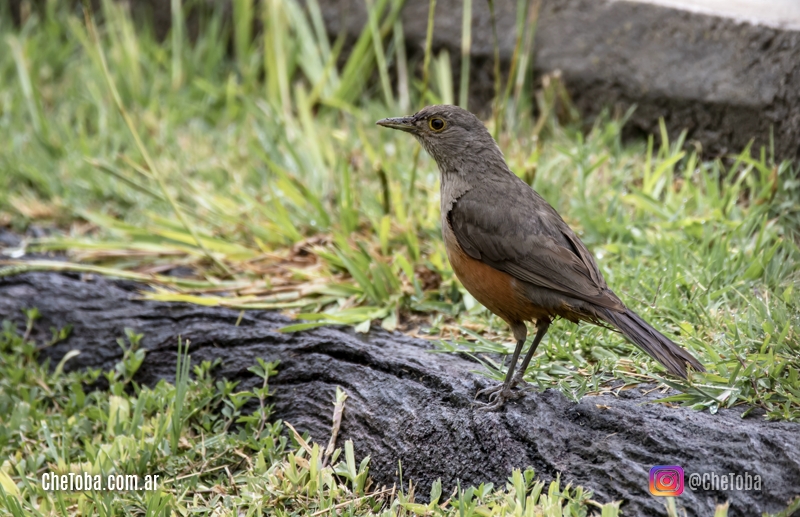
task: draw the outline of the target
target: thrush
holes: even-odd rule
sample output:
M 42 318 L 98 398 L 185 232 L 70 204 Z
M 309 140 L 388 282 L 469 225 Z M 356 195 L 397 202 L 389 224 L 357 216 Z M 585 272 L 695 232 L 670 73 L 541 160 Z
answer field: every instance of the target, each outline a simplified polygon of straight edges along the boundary
M 508 400 L 519 396 L 516 386 L 524 384 L 523 377 L 536 350 L 553 320 L 560 317 L 575 323 L 586 322 L 612 327 L 678 377 L 687 378 L 687 366 L 699 371 L 705 371 L 697 359 L 651 326 L 626 306 L 607 285 L 591 253 L 550 204 L 510 170 L 499 147 L 481 121 L 469 111 L 450 105 L 428 106 L 412 116 L 381 119 L 378 125 L 411 133 L 437 163 L 441 177 L 441 228 L 448 259 L 457 277 L 472 296 L 509 325 L 517 342 L 505 380 L 498 386 L 481 390 L 476 396 L 488 395 L 487 411 L 499 408 Z M 515 368 L 527 337 L 527 322 L 533 322 L 537 332 L 516 374 Z

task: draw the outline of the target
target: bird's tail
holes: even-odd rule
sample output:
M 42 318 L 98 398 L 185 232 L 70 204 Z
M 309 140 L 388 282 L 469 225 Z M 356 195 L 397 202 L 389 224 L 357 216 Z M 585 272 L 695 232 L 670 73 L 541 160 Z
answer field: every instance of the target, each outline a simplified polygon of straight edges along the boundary
M 685 379 L 687 375 L 687 365 L 700 372 L 706 371 L 695 357 L 663 335 L 652 327 L 634 312 L 628 309 L 623 312 L 619 312 L 608 309 L 602 309 L 598 315 L 602 319 L 616 328 L 628 339 L 660 363 L 671 373 Z

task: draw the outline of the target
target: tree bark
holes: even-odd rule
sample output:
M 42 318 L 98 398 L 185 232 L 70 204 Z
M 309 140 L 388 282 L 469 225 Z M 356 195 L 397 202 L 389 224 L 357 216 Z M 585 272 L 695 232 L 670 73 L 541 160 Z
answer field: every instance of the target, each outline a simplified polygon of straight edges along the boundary
M 444 489 L 490 482 L 502 486 L 513 469 L 533 466 L 540 477 L 549 481 L 560 473 L 562 481 L 593 489 L 597 501 L 624 500 L 624 515 L 664 515 L 664 500 L 649 494 L 648 473 L 653 465 L 681 465 L 686 472 L 687 487 L 677 501 L 691 515 L 712 515 L 715 503 L 731 502 L 730 516 L 746 516 L 782 510 L 800 491 L 800 424 L 768 422 L 758 415 L 741 419 L 742 408 L 711 413 L 647 403 L 660 396 L 637 388 L 613 395 L 589 396 L 574 404 L 558 391 L 531 392 L 496 413 L 477 412 L 471 404 L 476 391 L 491 382 L 475 373 L 482 366 L 456 354 L 431 353 L 431 343 L 378 329 L 362 336 L 341 328 L 322 328 L 288 335 L 275 330 L 291 321 L 276 312 L 244 312 L 225 309 L 137 300 L 139 291 L 146 288 L 135 283 L 74 274 L 30 273 L 0 279 L 0 317 L 23 327 L 22 308 L 36 307 L 42 313 L 32 335 L 40 344 L 50 340 L 50 327 L 74 326 L 68 339 L 44 350 L 41 357 L 55 363 L 73 348 L 82 352 L 67 363 L 66 370 L 89 367 L 111 369 L 122 354 L 117 342 L 127 327 L 145 335 L 141 344 L 149 352 L 135 380 L 148 385 L 174 377 L 178 336 L 191 340 L 191 362 L 222 359 L 216 375 L 241 382 L 242 389 L 252 388 L 260 381 L 247 370 L 259 357 L 269 361 L 280 360 L 279 372 L 271 381 L 276 418 L 284 419 L 322 444 L 329 440 L 333 397 L 337 385 L 348 393 L 338 444 L 352 438 L 358 455 L 371 455 L 371 475 L 379 485 L 396 483 L 398 463 L 402 463 L 403 480 L 413 480 L 426 495 L 432 482 L 441 477 Z M 690 472 L 761 476 L 761 491 L 690 490 L 687 484 Z

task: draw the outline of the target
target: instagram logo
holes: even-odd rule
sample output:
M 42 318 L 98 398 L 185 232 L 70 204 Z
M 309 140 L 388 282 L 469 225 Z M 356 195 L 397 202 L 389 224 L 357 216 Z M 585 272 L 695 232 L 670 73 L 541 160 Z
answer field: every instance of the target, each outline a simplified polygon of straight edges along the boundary
M 649 480 L 650 493 L 657 496 L 677 496 L 681 495 L 684 489 L 684 472 L 681 466 L 655 466 L 650 469 Z

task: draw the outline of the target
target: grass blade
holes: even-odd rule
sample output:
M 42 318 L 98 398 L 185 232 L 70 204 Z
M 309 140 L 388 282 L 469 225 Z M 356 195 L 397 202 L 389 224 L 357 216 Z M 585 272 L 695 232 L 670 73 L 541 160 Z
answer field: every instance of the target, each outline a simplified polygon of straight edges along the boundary
M 462 29 L 461 52 L 461 65 L 459 95 L 459 106 L 468 110 L 469 82 L 472 38 L 471 34 L 472 22 L 472 0 L 464 0 L 462 7 Z

